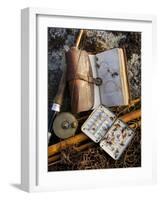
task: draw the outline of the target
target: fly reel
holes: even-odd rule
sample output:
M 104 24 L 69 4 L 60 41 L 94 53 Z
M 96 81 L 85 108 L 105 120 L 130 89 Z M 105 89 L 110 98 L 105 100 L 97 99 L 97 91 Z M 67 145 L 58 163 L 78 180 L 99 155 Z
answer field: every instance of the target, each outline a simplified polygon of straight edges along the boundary
M 53 129 L 56 136 L 62 139 L 64 139 L 68 138 L 72 136 L 74 136 L 74 135 L 76 131 L 78 126 L 78 122 L 76 118 L 71 113 L 67 112 L 63 112 L 59 114 L 58 114 L 54 121 L 53 125 Z

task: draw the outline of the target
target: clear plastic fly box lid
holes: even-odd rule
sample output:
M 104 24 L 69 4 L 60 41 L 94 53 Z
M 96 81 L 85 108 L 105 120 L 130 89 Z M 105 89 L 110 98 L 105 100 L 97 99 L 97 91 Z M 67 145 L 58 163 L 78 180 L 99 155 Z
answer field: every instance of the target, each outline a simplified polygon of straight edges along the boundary
M 110 128 L 111 126 L 114 122 L 116 118 L 115 114 L 113 113 L 105 107 L 101 105 L 93 111 L 85 122 L 82 126 L 81 128 L 82 132 L 83 132 L 90 138 L 95 142 L 98 143 L 105 135 Z

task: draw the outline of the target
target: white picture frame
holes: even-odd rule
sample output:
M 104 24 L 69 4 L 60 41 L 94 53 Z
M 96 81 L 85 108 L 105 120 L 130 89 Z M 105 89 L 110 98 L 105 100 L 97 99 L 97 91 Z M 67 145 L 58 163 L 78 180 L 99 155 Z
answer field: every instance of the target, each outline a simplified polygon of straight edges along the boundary
M 149 89 L 152 90 L 151 80 L 150 82 L 151 74 L 150 67 L 155 68 L 156 28 L 156 21 L 155 16 L 122 14 L 104 13 L 100 11 L 94 12 L 57 10 L 40 8 L 26 8 L 22 10 L 21 23 L 21 45 L 22 49 L 21 60 L 21 64 L 22 68 L 21 73 L 21 132 L 22 136 L 21 143 L 21 186 L 23 190 L 31 192 L 36 191 L 50 191 L 68 189 L 92 188 L 122 185 L 151 184 L 156 182 L 156 163 L 155 132 L 151 138 L 152 126 L 154 120 L 152 117 L 153 111 Z M 46 131 L 47 117 L 45 117 L 47 110 L 47 80 L 47 49 L 46 38 L 42 39 L 45 35 L 45 31 L 47 26 L 82 28 L 98 28 L 110 30 L 142 31 L 143 35 L 142 42 L 142 113 L 142 167 L 135 169 L 114 169 L 83 171 L 59 172 L 47 172 L 47 136 Z M 41 63 L 39 59 L 41 56 Z

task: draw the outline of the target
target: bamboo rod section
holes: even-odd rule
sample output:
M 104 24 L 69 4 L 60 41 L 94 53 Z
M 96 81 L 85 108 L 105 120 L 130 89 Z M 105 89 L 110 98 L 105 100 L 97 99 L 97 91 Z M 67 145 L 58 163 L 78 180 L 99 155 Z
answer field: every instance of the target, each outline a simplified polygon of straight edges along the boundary
M 80 152 L 86 150 L 86 149 L 91 147 L 95 145 L 95 143 L 93 142 L 89 142 L 87 143 L 82 145 L 78 147 L 72 147 L 78 152 Z M 48 163 L 51 163 L 56 161 L 60 159 L 61 156 L 60 153 L 56 155 L 52 155 L 54 156 L 48 158 Z
M 136 104 L 140 102 L 141 100 L 142 99 L 138 98 L 136 99 L 135 99 L 131 101 L 129 106 L 135 105 Z
M 53 156 L 48 158 L 48 163 L 54 162 L 60 159 L 61 156 L 60 153 L 57 155 L 53 155 Z
M 119 118 L 125 122 L 131 121 L 140 117 L 141 117 L 141 110 L 138 110 L 134 111 L 130 113 L 124 115 Z
M 48 147 L 48 156 L 50 156 L 55 154 L 61 151 L 61 150 L 66 148 L 70 146 L 84 141 L 88 139 L 89 139 L 85 134 L 81 133 L 79 134 L 78 134 L 74 136 L 60 142 L 56 144 L 52 145 Z
M 77 147 L 74 147 L 75 150 L 79 152 L 91 147 L 95 144 L 95 142 L 94 144 L 91 140 L 91 142 L 89 142 L 85 144 L 81 145 Z
M 80 41 L 82 37 L 84 31 L 81 29 L 76 42 L 76 48 L 78 48 L 80 43 Z

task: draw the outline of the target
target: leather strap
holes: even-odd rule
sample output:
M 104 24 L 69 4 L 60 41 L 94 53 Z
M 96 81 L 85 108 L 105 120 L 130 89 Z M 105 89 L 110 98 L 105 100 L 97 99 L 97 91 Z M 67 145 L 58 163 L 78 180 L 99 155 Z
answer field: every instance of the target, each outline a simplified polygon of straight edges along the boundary
M 67 80 L 67 81 L 78 80 L 83 80 L 89 83 L 96 84 L 97 85 L 101 85 L 102 83 L 102 79 L 97 77 L 98 78 L 94 78 L 90 76 L 81 74 L 79 73 L 78 73 L 71 75 L 70 73 L 70 75 Z
M 77 79 L 86 81 L 90 83 L 94 83 L 94 78 L 90 76 L 81 74 L 79 73 L 75 73 L 77 74 L 70 74 L 70 75 L 67 80 L 68 81 L 76 80 Z

